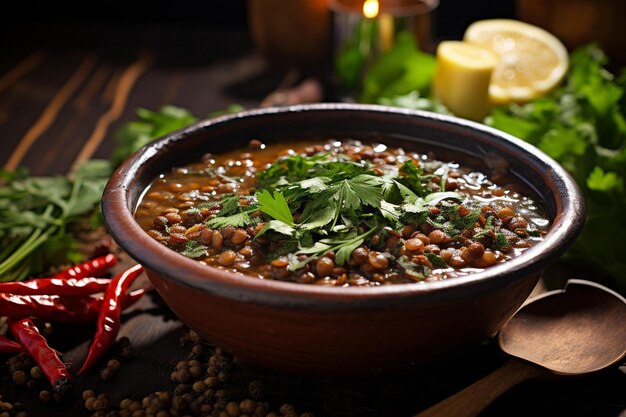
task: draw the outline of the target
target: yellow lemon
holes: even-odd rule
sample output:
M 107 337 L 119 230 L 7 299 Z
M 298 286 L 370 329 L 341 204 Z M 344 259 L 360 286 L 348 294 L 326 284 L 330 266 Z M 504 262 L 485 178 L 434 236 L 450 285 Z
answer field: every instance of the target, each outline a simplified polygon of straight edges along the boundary
M 499 58 L 489 50 L 466 42 L 456 41 L 444 41 L 439 44 L 436 53 L 437 64 L 433 82 L 433 90 L 436 97 L 451 111 L 458 116 L 480 121 L 489 113 L 489 90 L 491 77 Z
M 568 67 L 568 52 L 560 40 L 550 33 L 536 26 L 516 20 L 500 19 L 492 19 L 474 22 L 465 30 L 464 41 L 486 48 L 498 55 L 499 59 L 492 76 L 489 91 L 492 102 L 496 104 L 507 104 L 513 102 L 523 103 L 550 92 L 557 87 L 564 77 Z

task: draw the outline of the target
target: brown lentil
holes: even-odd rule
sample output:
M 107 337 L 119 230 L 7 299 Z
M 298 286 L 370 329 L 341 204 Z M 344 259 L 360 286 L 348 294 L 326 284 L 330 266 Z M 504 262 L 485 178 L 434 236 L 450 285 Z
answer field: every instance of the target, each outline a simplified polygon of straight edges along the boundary
M 450 240 L 450 237 L 444 232 L 441 230 L 437 229 L 432 231 L 428 234 L 429 243 L 436 244 L 444 243 Z
M 405 246 L 407 250 L 414 252 L 423 252 L 425 246 L 423 241 L 417 238 L 411 238 L 405 242 Z
M 366 247 L 362 247 L 362 246 L 355 249 L 352 254 L 352 259 L 355 264 L 359 265 L 365 263 L 368 259 L 369 251 Z
M 404 272 L 405 264 L 398 262 L 399 257 L 431 269 L 425 280 L 448 278 L 468 274 L 463 268 L 484 268 L 518 255 L 541 239 L 548 227 L 533 225 L 531 219 L 542 216 L 533 201 L 516 193 L 522 188 L 495 174 L 490 180 L 486 175 L 449 163 L 445 177 L 428 166 L 425 161 L 438 167 L 446 164 L 434 160 L 434 156 L 405 153 L 402 149 L 389 147 L 379 152 L 372 145 L 346 141 L 336 144 L 294 145 L 293 151 L 255 143 L 246 153 L 239 150 L 221 155 L 209 155 L 199 163 L 164 174 L 148 189 L 137 211 L 137 219 L 151 237 L 181 252 L 190 241 L 207 246 L 207 254 L 199 260 L 209 265 L 266 279 L 285 280 L 316 285 L 378 285 L 413 282 Z M 468 198 L 457 206 L 458 217 L 476 216 L 477 210 L 481 213 L 476 222 L 459 231 L 436 226 L 447 208 L 439 204 L 427 206 L 428 221 L 399 225 L 397 230 L 388 227 L 372 234 L 364 244 L 354 250 L 345 265 L 336 265 L 332 252 L 312 260 L 298 271 L 290 271 L 286 257 L 266 260 L 267 254 L 275 251 L 282 244 L 264 236 L 254 238 L 265 225 L 262 221 L 253 225 L 210 229 L 204 223 L 222 209 L 221 194 L 237 193 L 240 206 L 248 206 L 255 200 L 248 198 L 257 190 L 256 174 L 280 157 L 290 152 L 311 155 L 329 150 L 350 157 L 354 161 L 371 161 L 373 173 L 384 174 L 410 160 L 431 176 L 425 187 L 439 193 L 443 180 L 445 190 L 465 194 Z M 439 256 L 447 268 L 432 269 L 430 264 L 415 255 Z M 509 245 L 502 247 L 502 237 L 496 233 L 504 233 Z M 496 179 L 508 182 L 504 187 L 492 183 Z M 295 211 L 293 215 L 296 224 L 303 214 Z M 260 212 L 250 212 L 250 218 L 259 218 Z M 498 255 L 484 255 L 489 251 L 496 251 Z M 220 173 L 207 177 L 206 172 Z M 491 229 L 491 233 L 485 233 L 488 224 Z M 207 201 L 219 204 L 206 205 Z M 496 236 L 501 247 L 496 245 Z
M 371 251 L 368 256 L 368 261 L 370 265 L 376 269 L 384 269 L 388 267 L 389 262 L 387 258 L 384 254 L 377 251 Z
M 230 238 L 230 242 L 235 245 L 240 245 L 244 243 L 248 238 L 248 236 L 247 232 L 243 229 L 236 229 L 233 233 Z
M 330 275 L 333 273 L 334 265 L 334 261 L 327 257 L 321 257 L 316 263 L 316 271 L 318 276 L 321 277 L 325 277 Z
M 476 266 L 481 267 L 488 267 L 493 265 L 497 262 L 497 258 L 494 252 L 490 251 L 485 251 L 482 257 L 476 260 L 475 262 Z
M 217 261 L 220 265 L 226 266 L 231 265 L 235 262 L 237 256 L 235 252 L 231 250 L 227 250 L 219 254 Z
M 215 249 L 221 249 L 223 245 L 223 237 L 221 232 L 219 231 L 214 231 L 212 235 L 211 244 L 212 248 Z
M 28 379 L 28 378 L 25 372 L 21 370 L 20 370 L 13 372 L 12 377 L 13 383 L 17 385 L 25 385 Z
M 483 254 L 484 254 L 485 250 L 484 246 L 479 242 L 473 242 L 468 246 L 467 250 L 469 254 L 472 258 L 477 259 L 482 258 Z

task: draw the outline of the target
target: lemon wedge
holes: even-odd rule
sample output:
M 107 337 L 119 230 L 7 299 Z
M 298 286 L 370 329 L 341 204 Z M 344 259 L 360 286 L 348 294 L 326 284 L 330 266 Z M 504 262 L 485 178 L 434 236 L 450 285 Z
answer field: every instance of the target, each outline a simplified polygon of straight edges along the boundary
M 488 114 L 490 105 L 489 100 L 489 90 L 491 77 L 498 60 L 497 56 L 487 49 L 461 41 L 443 41 L 438 45 L 436 53 L 436 69 L 433 82 L 433 90 L 436 97 L 451 111 L 458 116 L 475 120 L 481 120 Z
M 491 19 L 474 22 L 465 30 L 464 41 L 490 50 L 499 56 L 499 60 L 491 79 L 489 91 L 491 101 L 495 104 L 523 103 L 549 93 L 560 84 L 566 73 L 568 66 L 568 52 L 560 40 L 550 33 L 536 26 L 516 20 L 502 19 Z

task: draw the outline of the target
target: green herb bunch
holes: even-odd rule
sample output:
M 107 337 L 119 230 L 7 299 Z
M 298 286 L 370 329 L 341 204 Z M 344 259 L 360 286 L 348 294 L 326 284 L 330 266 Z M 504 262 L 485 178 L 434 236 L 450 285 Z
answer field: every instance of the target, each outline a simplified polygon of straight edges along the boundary
M 587 270 L 593 278 L 608 281 L 621 290 L 626 292 L 626 252 L 619 242 L 620 237 L 626 232 L 626 197 L 624 184 L 626 176 L 626 70 L 617 78 L 606 69 L 607 59 L 601 50 L 592 45 L 575 51 L 570 58 L 570 69 L 563 87 L 550 96 L 541 98 L 523 106 L 515 105 L 495 109 L 486 122 L 494 127 L 512 134 L 538 147 L 556 160 L 575 178 L 585 196 L 587 220 L 582 234 L 564 258 L 567 262 Z
M 21 280 L 44 272 L 47 266 L 80 261 L 83 257 L 79 250 L 78 244 L 71 232 L 72 226 L 94 212 L 94 207 L 100 203 L 102 192 L 111 172 L 109 162 L 93 160 L 83 164 L 71 180 L 63 176 L 47 177 L 29 177 L 24 170 L 12 173 L 2 172 L 5 185 L 0 188 L 0 239 L 3 243 L 3 247 L 0 251 L 0 281 L 10 281 Z

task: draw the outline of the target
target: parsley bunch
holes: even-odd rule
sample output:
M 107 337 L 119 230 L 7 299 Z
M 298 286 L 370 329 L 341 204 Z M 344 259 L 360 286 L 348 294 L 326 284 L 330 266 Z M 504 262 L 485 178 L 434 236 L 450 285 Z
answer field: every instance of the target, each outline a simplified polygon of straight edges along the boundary
M 117 145 L 110 161 L 104 160 L 90 160 L 83 164 L 72 179 L 62 176 L 30 177 L 25 169 L 13 172 L 0 171 L 0 239 L 4 245 L 0 251 L 0 281 L 15 281 L 42 274 L 51 266 L 81 261 L 84 255 L 79 250 L 78 236 L 74 236 L 73 225 L 83 223 L 93 215 L 93 229 L 101 223 L 98 209 L 104 187 L 115 167 L 142 146 L 161 136 L 189 125 L 198 119 L 187 110 L 172 106 L 165 106 L 157 112 L 139 108 L 137 112 L 139 119 L 124 124 L 116 135 Z
M 75 263 L 82 259 L 77 242 L 71 231 L 72 225 L 91 213 L 101 200 L 102 192 L 111 172 L 109 162 L 95 160 L 83 164 L 71 180 L 63 176 L 47 177 L 30 177 L 23 171 L 13 173 L 3 172 L 2 176 L 6 184 L 0 187 L 0 239 L 4 245 L 0 253 L 0 281 L 17 281 L 44 272 L 46 267 L 51 264 Z

